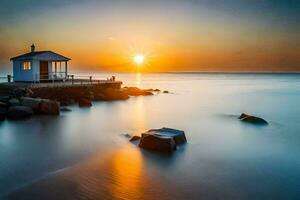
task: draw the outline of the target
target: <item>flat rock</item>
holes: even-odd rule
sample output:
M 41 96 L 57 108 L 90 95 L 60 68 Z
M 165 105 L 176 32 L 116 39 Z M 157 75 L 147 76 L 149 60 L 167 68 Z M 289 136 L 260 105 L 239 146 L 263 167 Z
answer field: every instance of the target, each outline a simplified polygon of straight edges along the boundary
M 22 106 L 13 106 L 9 107 L 9 108 L 7 112 L 7 117 L 14 120 L 22 119 L 30 117 L 33 113 L 33 111 L 30 107 Z
M 250 123 L 258 125 L 268 125 L 268 122 L 265 120 L 261 118 L 254 116 L 243 113 L 242 113 L 238 119 L 239 119 L 244 122 Z
M 185 144 L 187 142 L 186 137 L 184 131 L 168 128 L 163 128 L 159 129 L 152 129 L 145 133 L 143 133 L 139 144 L 140 147 L 145 149 L 162 152 L 171 152 L 175 150 L 177 145 Z
M 141 141 L 140 139 L 139 147 L 149 150 L 154 151 L 166 153 L 170 153 L 176 150 L 176 145 L 174 139 L 171 137 L 161 137 L 156 135 L 148 134 L 142 134 Z

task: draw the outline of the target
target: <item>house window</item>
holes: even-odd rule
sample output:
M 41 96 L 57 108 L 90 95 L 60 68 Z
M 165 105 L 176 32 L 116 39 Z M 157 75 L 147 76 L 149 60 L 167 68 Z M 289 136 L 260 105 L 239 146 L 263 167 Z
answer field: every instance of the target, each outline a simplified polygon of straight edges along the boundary
M 31 69 L 31 61 L 24 61 L 22 65 L 24 71 L 32 70 Z

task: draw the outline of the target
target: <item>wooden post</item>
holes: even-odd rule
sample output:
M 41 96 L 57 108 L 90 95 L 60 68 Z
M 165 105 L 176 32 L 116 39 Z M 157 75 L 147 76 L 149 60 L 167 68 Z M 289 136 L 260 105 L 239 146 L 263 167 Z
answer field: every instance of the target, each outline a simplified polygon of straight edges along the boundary
M 90 76 L 89 78 L 90 80 L 91 85 L 92 83 L 92 76 Z
M 11 75 L 7 75 L 8 82 L 11 82 Z
M 71 75 L 72 82 L 72 86 L 74 83 L 74 75 Z
M 65 78 L 67 78 L 68 73 L 67 64 L 67 60 L 65 63 Z

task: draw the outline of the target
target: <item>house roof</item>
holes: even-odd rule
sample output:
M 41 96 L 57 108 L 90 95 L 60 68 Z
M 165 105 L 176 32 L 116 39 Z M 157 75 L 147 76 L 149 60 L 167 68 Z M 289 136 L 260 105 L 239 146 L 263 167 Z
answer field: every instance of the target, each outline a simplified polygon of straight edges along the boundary
M 31 52 L 14 57 L 9 60 L 33 60 L 50 61 L 67 61 L 71 60 L 71 59 L 54 52 L 50 51 L 33 51 L 35 52 Z

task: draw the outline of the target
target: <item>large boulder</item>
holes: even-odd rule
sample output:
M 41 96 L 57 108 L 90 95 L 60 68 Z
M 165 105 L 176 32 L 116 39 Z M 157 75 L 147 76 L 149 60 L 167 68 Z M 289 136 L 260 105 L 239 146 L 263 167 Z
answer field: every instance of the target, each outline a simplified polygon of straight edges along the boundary
M 21 105 L 29 107 L 34 111 L 37 112 L 39 111 L 40 104 L 42 101 L 42 99 L 38 98 L 24 97 L 23 99 L 22 97 L 21 103 L 22 101 Z
M 174 139 L 171 137 L 163 137 L 155 135 L 149 134 L 142 134 L 141 141 L 140 139 L 139 147 L 149 150 L 154 151 L 166 153 L 170 153 L 176 150 L 176 145 Z
M 44 99 L 43 98 L 39 104 L 38 112 L 42 114 L 53 115 L 59 115 L 60 113 L 60 104 L 56 101 Z
M 152 129 L 145 133 L 143 133 L 139 144 L 140 147 L 143 148 L 150 150 L 162 152 L 171 152 L 175 150 L 177 145 L 185 144 L 187 142 L 186 137 L 184 131 L 168 128 L 162 128 L 160 129 Z
M 257 125 L 268 125 L 268 122 L 265 120 L 261 118 L 254 116 L 243 113 L 242 113 L 239 118 L 241 121 Z
M 92 105 L 92 103 L 90 99 L 84 98 L 82 98 L 78 101 L 80 102 L 78 102 L 80 107 L 91 107 Z
M 33 113 L 33 111 L 30 107 L 22 106 L 13 106 L 9 107 L 9 108 L 7 112 L 7 117 L 14 120 L 22 119 L 30 117 Z

